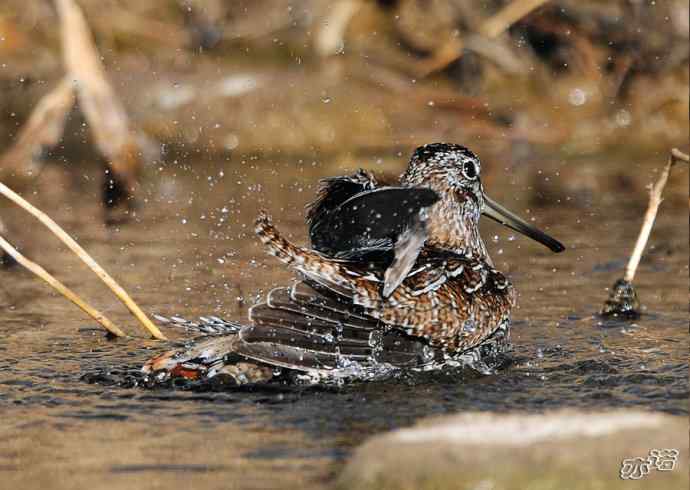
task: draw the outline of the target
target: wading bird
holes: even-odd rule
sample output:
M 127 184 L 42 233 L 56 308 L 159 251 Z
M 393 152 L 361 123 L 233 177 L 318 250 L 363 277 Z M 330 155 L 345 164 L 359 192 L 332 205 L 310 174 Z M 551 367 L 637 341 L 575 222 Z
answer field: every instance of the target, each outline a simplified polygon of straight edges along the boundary
M 307 217 L 311 247 L 298 247 L 282 237 L 265 212 L 256 220 L 256 233 L 268 252 L 296 271 L 300 279 L 292 286 L 273 289 L 262 303 L 251 308 L 247 325 L 204 317 L 199 323 L 174 321 L 212 336 L 182 350 L 167 352 L 148 361 L 142 369 L 157 381 L 178 377 L 193 379 L 219 377 L 233 384 L 257 383 L 283 377 L 313 380 L 365 379 L 400 369 L 432 369 L 450 365 L 464 364 L 488 373 L 508 347 L 511 311 L 517 296 L 508 278 L 495 269 L 479 232 L 479 218 L 483 214 L 561 253 L 564 245 L 530 225 L 486 196 L 480 179 L 481 163 L 475 154 L 461 145 L 439 143 L 422 146 L 414 152 L 397 186 L 381 186 L 371 173 L 361 170 L 353 175 L 323 180 L 316 200 L 309 207 Z

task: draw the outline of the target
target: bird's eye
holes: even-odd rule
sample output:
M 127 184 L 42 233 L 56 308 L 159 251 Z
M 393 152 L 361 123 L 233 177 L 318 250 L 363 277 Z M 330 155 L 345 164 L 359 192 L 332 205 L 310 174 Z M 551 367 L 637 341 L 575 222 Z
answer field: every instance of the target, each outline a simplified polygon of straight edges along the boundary
M 462 172 L 465 178 L 469 180 L 473 180 L 477 178 L 478 174 L 477 167 L 474 162 L 469 161 L 464 163 L 462 168 Z

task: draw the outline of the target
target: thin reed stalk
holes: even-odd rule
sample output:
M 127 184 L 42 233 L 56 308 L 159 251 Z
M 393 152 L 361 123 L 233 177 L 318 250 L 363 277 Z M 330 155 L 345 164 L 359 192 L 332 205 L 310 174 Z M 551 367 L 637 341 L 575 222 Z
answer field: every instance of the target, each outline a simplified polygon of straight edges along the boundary
M 662 201 L 662 194 L 667 182 L 672 168 L 676 163 L 681 162 L 689 163 L 688 156 L 675 148 L 671 150 L 668 161 L 656 183 L 650 189 L 649 203 L 638 238 L 625 270 L 624 280 L 632 283 L 643 253 L 652 230 L 659 207 Z
M 45 282 L 60 294 L 85 312 L 100 324 L 109 332 L 113 335 L 119 337 L 124 337 L 127 335 L 102 313 L 82 299 L 74 292 L 49 273 L 41 266 L 25 257 L 0 235 L 0 247 L 18 263 Z
M 27 211 L 39 220 L 43 224 L 54 234 L 88 266 L 124 304 L 147 331 L 155 338 L 161 340 L 168 340 L 162 333 L 145 314 L 126 292 L 93 258 L 55 222 L 43 212 L 36 208 L 4 184 L 0 182 L 0 193 Z

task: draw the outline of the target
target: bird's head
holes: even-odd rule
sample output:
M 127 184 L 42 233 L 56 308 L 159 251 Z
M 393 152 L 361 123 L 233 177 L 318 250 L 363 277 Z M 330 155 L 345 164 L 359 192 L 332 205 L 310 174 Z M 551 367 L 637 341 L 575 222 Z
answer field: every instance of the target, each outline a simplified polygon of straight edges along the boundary
M 433 243 L 435 237 L 442 247 L 445 240 L 454 249 L 478 248 L 481 255 L 487 254 L 478 232 L 478 222 L 482 214 L 545 245 L 554 252 L 564 251 L 564 245 L 526 222 L 491 199 L 485 194 L 481 181 L 481 163 L 478 157 L 469 149 L 460 145 L 445 143 L 434 143 L 419 147 L 414 151 L 406 171 L 401 178 L 401 184 L 407 186 L 429 187 L 438 193 L 441 199 L 429 210 L 429 236 Z

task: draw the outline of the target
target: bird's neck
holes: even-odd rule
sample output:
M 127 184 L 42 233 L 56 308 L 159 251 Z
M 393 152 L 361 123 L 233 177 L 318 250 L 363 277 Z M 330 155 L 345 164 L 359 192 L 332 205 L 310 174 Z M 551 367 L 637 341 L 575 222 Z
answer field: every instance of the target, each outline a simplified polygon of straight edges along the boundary
M 433 247 L 451 251 L 458 254 L 485 260 L 490 263 L 491 261 L 484 243 L 479 232 L 479 221 L 480 211 L 477 203 L 468 201 L 460 202 L 444 197 L 427 211 L 426 225 L 428 236 L 426 244 Z
M 401 184 L 405 186 L 415 186 L 432 188 L 442 198 L 430 208 L 425 211 L 427 236 L 426 245 L 432 247 L 483 260 L 492 264 L 485 245 L 479 233 L 479 220 L 483 204 L 481 192 L 476 196 L 449 188 L 445 175 L 431 172 L 421 173 L 415 173 L 408 170 L 401 178 Z

